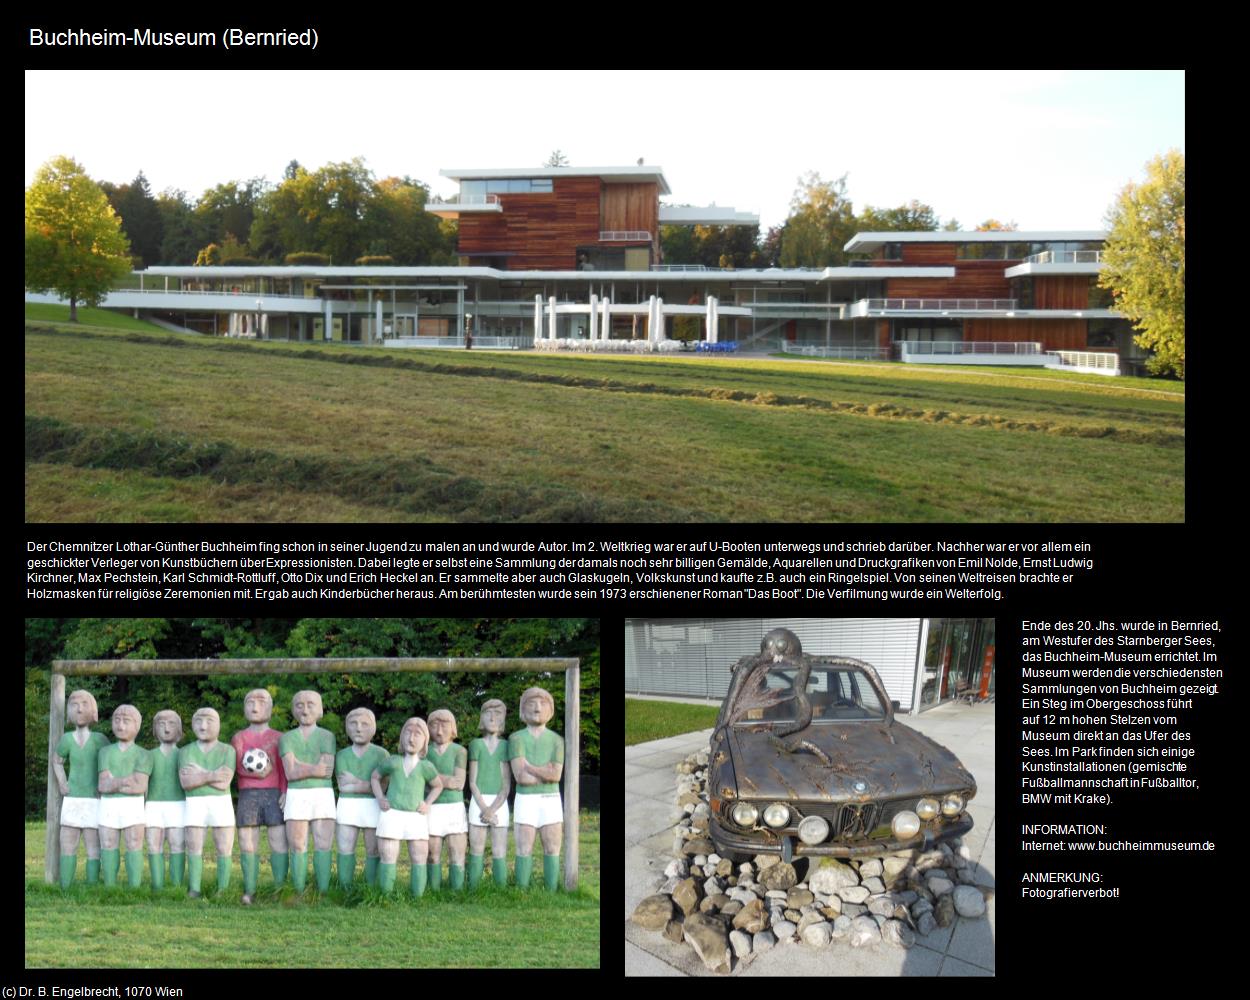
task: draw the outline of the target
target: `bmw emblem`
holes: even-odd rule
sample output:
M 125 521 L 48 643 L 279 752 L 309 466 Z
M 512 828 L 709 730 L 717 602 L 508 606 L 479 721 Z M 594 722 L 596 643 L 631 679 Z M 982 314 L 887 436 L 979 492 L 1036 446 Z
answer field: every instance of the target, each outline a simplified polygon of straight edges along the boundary
M 853 782 L 853 788 L 856 793 L 862 794 L 867 791 L 867 785 L 863 780 Z

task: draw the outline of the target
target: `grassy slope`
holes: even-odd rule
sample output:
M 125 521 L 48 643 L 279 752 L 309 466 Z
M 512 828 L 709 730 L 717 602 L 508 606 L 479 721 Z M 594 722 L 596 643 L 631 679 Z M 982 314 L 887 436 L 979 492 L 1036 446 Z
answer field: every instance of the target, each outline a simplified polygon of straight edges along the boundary
M 165 334 L 164 328 L 116 311 L 78 305 L 78 326 L 104 329 L 121 330 Z M 38 303 L 26 302 L 25 307 L 25 320 L 30 321 L 66 324 L 71 330 L 75 327 L 69 323 L 69 306 L 47 303 Z
M 152 893 L 146 879 L 141 889 L 88 887 L 81 883 L 85 867 L 81 847 L 76 883 L 67 894 L 43 882 L 44 823 L 25 824 L 25 963 L 27 967 L 122 968 L 325 968 L 518 966 L 599 968 L 600 956 L 600 821 L 598 812 L 581 812 L 578 891 L 572 894 L 494 887 L 488 857 L 482 889 L 472 897 L 446 891 L 414 901 L 407 894 L 410 866 L 402 850 L 395 884 L 404 891 L 389 901 L 368 888 L 346 893 L 334 883 L 325 898 L 310 890 L 299 898 L 289 886 L 275 892 L 263 836 L 258 901 L 248 912 L 240 909 L 241 880 L 236 839 L 230 886 L 220 895 L 216 893 L 215 859 L 211 846 L 206 848 L 203 900 L 188 900 L 185 888 Z M 445 929 L 438 934 L 414 934 L 416 925 Z M 356 875 L 362 877 L 364 853 L 359 843 Z M 508 866 L 510 876 L 514 867 L 510 836 Z M 537 885 L 541 884 L 541 861 L 537 862 Z
M 713 727 L 719 710 L 719 705 L 709 706 L 625 698 L 625 746 Z
M 26 348 L 27 516 L 29 520 L 830 520 L 1178 520 L 1183 518 L 1184 397 L 1137 384 L 1033 381 L 1006 375 L 873 365 L 684 358 L 578 357 L 452 352 L 375 351 L 349 347 L 226 343 L 188 336 L 91 333 L 28 323 Z

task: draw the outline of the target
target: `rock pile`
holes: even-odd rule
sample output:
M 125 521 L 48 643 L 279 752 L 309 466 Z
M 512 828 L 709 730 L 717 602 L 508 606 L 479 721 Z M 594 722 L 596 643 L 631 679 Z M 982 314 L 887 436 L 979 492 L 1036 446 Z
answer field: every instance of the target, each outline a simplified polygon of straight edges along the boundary
M 641 901 L 630 919 L 644 928 L 657 931 L 676 943 L 688 942 L 709 970 L 727 973 L 777 945 L 801 944 L 813 947 L 889 945 L 906 948 L 937 929 L 950 926 L 957 918 L 974 919 L 985 916 L 987 890 L 976 885 L 978 869 L 968 848 L 957 841 L 926 851 L 907 850 L 879 858 L 843 861 L 831 858 L 798 858 L 790 865 L 774 855 L 758 855 L 750 862 L 736 864 L 719 856 L 707 835 L 710 812 L 706 791 L 709 751 L 703 750 L 677 765 L 677 805 L 680 815 L 675 827 L 674 855 L 654 893 Z

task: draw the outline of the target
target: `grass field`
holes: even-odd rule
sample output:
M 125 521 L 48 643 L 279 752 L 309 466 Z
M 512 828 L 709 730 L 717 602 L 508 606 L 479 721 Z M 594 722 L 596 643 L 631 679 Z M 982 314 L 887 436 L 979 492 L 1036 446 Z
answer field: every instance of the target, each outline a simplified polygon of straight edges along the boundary
M 1041 378 L 982 370 L 931 370 L 900 365 L 686 357 L 570 357 L 504 353 L 379 350 L 348 346 L 227 342 L 189 335 L 111 331 L 26 322 L 26 517 L 32 521 L 496 521 L 1175 521 L 1184 519 L 1184 386 L 1138 379 Z
M 709 728 L 714 725 L 719 709 L 719 704 L 708 706 L 690 704 L 625 698 L 625 745 L 629 746 L 648 741 Z
M 402 850 L 396 884 L 404 891 L 389 899 L 366 887 L 345 892 L 334 885 L 324 897 L 313 888 L 298 897 L 289 884 L 275 891 L 262 835 L 260 889 L 250 909 L 240 906 L 241 882 L 236 838 L 231 885 L 218 895 L 211 845 L 205 849 L 204 898 L 191 901 L 184 890 L 168 887 L 154 895 L 145 880 L 142 888 L 84 886 L 81 847 L 77 883 L 67 892 L 43 882 L 44 823 L 25 824 L 25 967 L 114 968 L 467 968 L 471 967 L 598 968 L 600 964 L 600 841 L 599 812 L 581 812 L 578 891 L 549 893 L 541 887 L 541 858 L 530 890 L 494 887 L 488 857 L 482 886 L 475 894 L 453 893 L 445 888 L 416 900 L 407 895 L 409 864 Z M 363 845 L 358 845 L 357 881 L 363 869 Z M 512 840 L 510 836 L 508 866 L 513 871 Z

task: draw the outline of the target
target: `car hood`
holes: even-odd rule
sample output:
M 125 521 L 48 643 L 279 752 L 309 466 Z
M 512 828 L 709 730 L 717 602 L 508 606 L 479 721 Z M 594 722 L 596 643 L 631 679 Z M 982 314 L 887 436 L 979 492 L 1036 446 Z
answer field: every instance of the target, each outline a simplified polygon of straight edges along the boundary
M 778 749 L 768 737 L 769 726 L 729 726 L 728 739 L 740 798 L 775 798 L 783 800 L 860 800 L 943 792 L 975 786 L 975 781 L 950 751 L 899 722 L 816 723 L 787 739 L 802 739 L 820 748 L 833 762 L 828 767 L 812 752 L 787 753 Z M 868 787 L 862 792 L 853 788 L 855 782 L 863 782 Z

